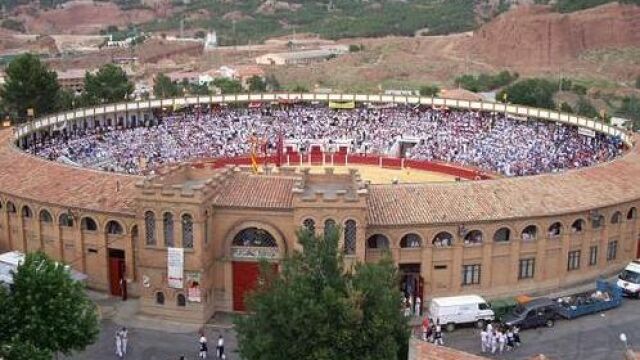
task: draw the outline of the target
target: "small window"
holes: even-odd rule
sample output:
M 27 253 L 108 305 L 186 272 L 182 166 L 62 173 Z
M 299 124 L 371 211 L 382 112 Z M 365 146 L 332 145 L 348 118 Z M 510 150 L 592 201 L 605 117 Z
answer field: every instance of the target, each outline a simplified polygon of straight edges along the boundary
M 324 224 L 324 237 L 327 237 L 328 235 L 333 233 L 336 229 L 336 224 L 335 220 L 331 219 L 327 219 Z
M 315 234 L 315 221 L 311 218 L 305 218 L 303 222 L 303 227 L 313 234 L 314 232 Z
M 537 234 L 537 227 L 534 225 L 528 225 L 522 232 L 521 237 L 523 241 L 531 241 L 536 240 Z
M 617 240 L 615 241 L 611 241 L 608 243 L 607 254 L 607 261 L 612 261 L 616 259 L 617 255 L 618 242 Z
M 480 284 L 481 272 L 481 264 L 474 264 L 472 265 L 464 265 L 462 271 L 463 271 L 462 278 L 462 285 L 475 285 Z
M 400 247 L 403 248 L 420 248 L 421 246 L 422 241 L 419 235 L 418 235 L 414 233 L 410 233 L 403 236 L 400 243 Z
M 580 268 L 580 258 L 581 252 L 580 250 L 576 250 L 574 251 L 570 251 L 568 255 L 568 259 L 567 270 L 569 271 L 576 270 Z
M 52 223 L 53 221 L 51 214 L 50 215 L 49 211 L 43 209 L 43 210 L 40 211 L 40 221 L 44 223 Z
M 481 310 L 489 310 L 490 308 L 488 304 L 486 303 L 479 303 L 478 305 L 478 309 Z
M 498 229 L 494 234 L 494 242 L 509 242 L 510 240 L 510 229 L 505 227 Z
M 59 220 L 59 225 L 63 227 L 73 227 L 74 224 L 73 219 L 68 213 L 64 213 L 60 215 Z
M 483 235 L 481 231 L 477 230 L 472 230 L 467 233 L 464 238 L 464 243 L 473 245 L 474 244 L 481 244 L 483 241 Z
M 562 224 L 559 222 L 555 222 L 550 226 L 548 230 L 548 234 L 550 238 L 555 238 L 560 236 L 562 232 Z
M 573 232 L 576 233 L 580 233 L 584 230 L 585 226 L 585 221 L 581 219 L 578 219 L 574 221 L 571 227 Z
M 529 279 L 534 277 L 535 269 L 535 258 L 529 258 L 527 259 L 521 259 L 519 262 L 519 272 L 518 279 L 522 280 L 523 279 Z
M 177 306 L 181 307 L 185 307 L 186 305 L 186 299 L 184 295 L 185 294 L 178 294 L 177 297 Z
M 447 269 L 447 265 L 434 265 L 434 269 L 437 270 L 443 270 Z
M 598 246 L 592 246 L 590 247 L 589 260 L 589 266 L 593 266 L 597 265 L 598 250 Z
M 165 297 L 163 292 L 156 292 L 156 304 L 163 305 L 164 305 L 165 301 Z
M 618 224 L 621 222 L 622 214 L 618 211 L 617 211 L 612 215 L 611 222 L 613 224 Z
M 163 233 L 165 245 L 165 247 L 174 247 L 174 241 L 173 218 L 173 214 L 168 212 L 163 214 Z
M 86 217 L 81 220 L 81 229 L 85 231 L 97 231 L 97 226 L 96 221 L 89 217 Z
M 107 234 L 112 235 L 122 235 L 124 231 L 120 223 L 116 221 L 112 220 L 108 222 L 106 226 L 106 230 Z
M 349 255 L 353 255 L 356 253 L 357 233 L 357 225 L 355 221 L 351 219 L 345 222 L 344 239 L 344 250 L 345 254 Z
M 601 216 L 597 216 L 592 219 L 592 226 L 594 229 L 598 229 L 602 227 L 604 225 L 605 221 L 604 216 L 600 215 Z
M 156 245 L 155 231 L 156 233 L 155 225 L 156 227 L 155 214 L 151 211 L 146 211 L 144 215 L 145 223 L 145 239 L 146 245 Z
M 627 213 L 627 220 L 632 220 L 637 218 L 637 209 L 634 207 L 632 207 Z
M 432 243 L 434 247 L 448 247 L 452 246 L 453 241 L 453 237 L 450 233 L 446 232 L 440 232 L 433 238 Z
M 23 206 L 22 211 L 22 217 L 25 218 L 31 218 L 32 216 L 32 212 L 30 207 L 28 206 Z
M 12 203 L 14 202 L 8 201 L 6 207 L 6 211 L 9 213 L 15 213 L 17 212 L 14 204 Z
M 389 242 L 388 238 L 384 235 L 380 234 L 374 234 L 367 239 L 367 247 L 370 249 L 389 249 Z
M 193 217 L 189 214 L 182 214 L 182 244 L 183 248 L 194 248 L 193 222 Z

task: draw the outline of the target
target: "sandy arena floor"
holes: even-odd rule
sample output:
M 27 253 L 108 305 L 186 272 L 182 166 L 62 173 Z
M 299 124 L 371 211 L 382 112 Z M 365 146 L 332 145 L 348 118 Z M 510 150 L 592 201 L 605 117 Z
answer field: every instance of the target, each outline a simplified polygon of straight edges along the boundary
M 362 166 L 364 165 L 354 166 L 338 166 L 334 167 L 334 173 L 339 174 L 344 174 L 348 173 L 349 169 L 356 169 L 360 172 L 362 179 L 371 181 L 372 184 L 390 184 L 396 179 L 401 183 L 441 182 L 455 181 L 455 177 L 449 175 L 433 172 L 411 169 L 397 169 L 383 168 L 375 166 Z M 311 173 L 323 174 L 325 166 L 305 166 L 311 169 Z

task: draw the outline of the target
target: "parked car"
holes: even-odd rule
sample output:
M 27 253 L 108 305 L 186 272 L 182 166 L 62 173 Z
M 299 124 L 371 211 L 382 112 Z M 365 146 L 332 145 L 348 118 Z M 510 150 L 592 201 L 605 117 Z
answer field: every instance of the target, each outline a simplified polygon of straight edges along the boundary
M 553 327 L 558 316 L 558 304 L 551 299 L 542 297 L 534 299 L 524 304 L 519 305 L 509 314 L 505 316 L 503 322 L 508 326 L 517 326 L 522 329 L 531 328 L 535 328 L 543 326 L 549 327 Z
M 632 297 L 639 298 L 640 296 L 640 260 L 634 260 L 626 266 L 624 270 L 620 273 L 618 277 L 617 286 L 621 288 L 624 294 Z
M 446 330 L 450 332 L 454 330 L 457 325 L 473 323 L 479 328 L 484 327 L 485 323 L 494 320 L 494 313 L 485 299 L 477 295 L 467 295 L 465 296 L 443 297 L 432 299 L 428 310 L 429 316 L 433 322 L 439 321 L 442 326 L 445 326 Z

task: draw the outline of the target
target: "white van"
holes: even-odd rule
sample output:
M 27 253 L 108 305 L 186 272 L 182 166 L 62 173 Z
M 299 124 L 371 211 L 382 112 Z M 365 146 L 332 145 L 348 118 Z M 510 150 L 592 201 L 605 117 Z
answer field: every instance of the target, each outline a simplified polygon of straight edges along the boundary
M 457 324 L 475 323 L 478 328 L 484 327 L 485 323 L 494 320 L 494 313 L 484 298 L 477 295 L 468 295 L 464 296 L 432 298 L 428 311 L 429 316 L 433 322 L 439 321 L 441 325 L 445 326 L 447 331 L 453 331 Z
M 621 288 L 626 295 L 632 296 L 637 298 L 640 297 L 640 260 L 634 260 L 626 266 L 626 268 L 622 271 L 618 277 L 617 286 Z

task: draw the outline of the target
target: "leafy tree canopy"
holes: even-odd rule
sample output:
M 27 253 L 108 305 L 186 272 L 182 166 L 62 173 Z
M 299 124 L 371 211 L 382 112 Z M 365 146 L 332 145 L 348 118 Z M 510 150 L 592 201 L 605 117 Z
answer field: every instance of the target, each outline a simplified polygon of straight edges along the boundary
M 170 98 L 174 97 L 181 96 L 181 92 L 179 86 L 175 83 L 168 77 L 161 73 L 154 78 L 153 92 L 156 98 Z
M 477 92 L 483 92 L 493 90 L 509 84 L 516 80 L 520 75 L 517 73 L 511 73 L 508 71 L 503 71 L 494 75 L 484 73 L 477 76 L 471 75 L 463 75 L 455 79 L 455 84 L 467 90 Z
M 218 78 L 213 81 L 213 85 L 219 89 L 224 94 L 234 94 L 241 93 L 243 90 L 242 85 L 239 81 L 225 78 Z
M 129 81 L 128 77 L 124 70 L 118 66 L 113 64 L 108 64 L 101 67 L 95 75 L 88 73 L 85 76 L 85 87 L 83 96 L 87 104 L 93 104 L 121 102 L 127 99 L 134 89 L 133 83 Z
M 590 118 L 597 117 L 600 115 L 599 114 L 596 108 L 592 105 L 590 101 L 583 96 L 580 96 L 576 104 L 576 113 L 582 116 L 588 117 Z
M 20 55 L 13 60 L 6 69 L 6 78 L 5 83 L 0 89 L 0 97 L 3 101 L 5 110 L 18 118 L 18 121 L 26 121 L 27 109 L 33 109 L 37 117 L 51 112 L 55 110 L 56 102 L 51 99 L 57 99 L 60 87 L 57 81 L 57 74 L 53 71 L 48 70 L 36 55 L 28 53 Z
M 236 319 L 240 353 L 243 358 L 259 360 L 297 359 L 301 360 L 406 359 L 409 335 L 409 329 L 406 318 L 402 315 L 397 273 L 394 264 L 388 257 L 378 263 L 356 264 L 353 272 L 343 269 L 343 259 L 338 249 L 339 230 L 333 229 L 325 237 L 317 236 L 306 230 L 298 231 L 298 238 L 303 250 L 282 261 L 280 272 L 275 274 L 263 267 L 259 288 L 248 297 L 247 305 L 250 314 Z
M 251 92 L 265 92 L 267 89 L 267 83 L 262 77 L 255 75 L 248 80 L 249 90 Z
M 502 101 L 504 99 L 511 103 L 551 109 L 555 108 L 553 97 L 557 90 L 557 83 L 543 79 L 526 79 L 515 83 L 502 90 L 497 94 L 496 98 Z
M 19 266 L 13 277 L 13 282 L 9 292 L 0 292 L 0 320 L 2 324 L 0 331 L 0 349 L 8 359 L 44 359 L 48 355 L 59 352 L 68 355 L 75 351 L 81 351 L 96 340 L 99 329 L 95 307 L 85 294 L 82 284 L 71 279 L 69 272 L 64 265 L 55 262 L 42 253 L 32 253 L 27 255 L 23 264 Z M 22 357 L 12 357 L 18 352 Z M 33 357 L 23 357 L 28 355 Z
M 419 92 L 421 96 L 436 96 L 438 95 L 440 91 L 439 87 L 438 87 L 434 85 L 425 85 L 420 87 Z

